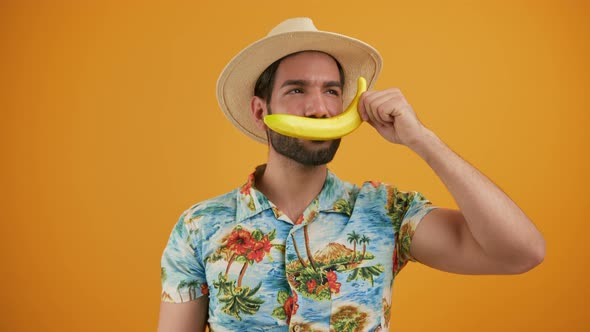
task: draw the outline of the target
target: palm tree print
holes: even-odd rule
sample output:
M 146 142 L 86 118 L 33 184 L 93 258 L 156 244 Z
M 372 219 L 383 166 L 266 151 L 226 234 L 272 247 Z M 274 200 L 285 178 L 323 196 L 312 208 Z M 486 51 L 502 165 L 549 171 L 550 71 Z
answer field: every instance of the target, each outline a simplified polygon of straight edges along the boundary
M 250 262 L 246 261 L 243 266 L 240 272 L 237 283 L 237 287 L 240 288 L 241 288 L 243 276 L 244 276 L 247 268 Z
M 230 315 L 242 321 L 240 314 L 254 315 L 259 309 L 264 300 L 254 297 L 262 285 L 261 281 L 256 287 L 252 289 L 249 287 L 235 287 L 235 281 L 227 281 L 220 272 L 218 281 L 214 283 L 214 287 L 219 289 L 218 298 L 222 306 L 221 310 L 226 314 Z
M 363 244 L 363 249 L 361 257 L 361 259 L 359 260 L 363 261 L 365 257 L 366 253 L 366 247 L 370 242 L 370 238 L 365 235 L 362 235 L 362 236 L 358 242 Z
M 356 257 L 356 247 L 357 243 L 361 236 L 354 231 L 352 231 L 352 233 L 347 234 L 349 243 L 353 243 L 353 250 L 352 257 L 350 261 L 350 263 L 353 263 L 355 261 Z
M 218 296 L 219 301 L 223 304 L 222 311 L 241 320 L 240 313 L 252 315 L 257 312 L 260 306 L 264 302 L 262 299 L 254 297 L 261 285 L 260 282 L 256 287 L 252 288 L 242 285 L 243 279 L 249 266 L 261 262 L 268 254 L 270 257 L 270 251 L 273 247 L 272 242 L 276 235 L 276 229 L 266 234 L 259 229 L 249 231 L 237 225 L 228 235 L 223 238 L 221 246 L 215 253 L 208 258 L 212 263 L 222 259 L 228 262 L 224 273 L 220 273 L 218 279 L 213 285 L 215 288 L 219 289 Z M 230 267 L 236 262 L 242 264 L 237 280 L 229 280 Z
M 313 259 L 313 257 L 310 250 L 309 241 L 308 229 L 308 225 L 304 225 L 306 226 L 303 226 L 305 243 L 306 250 L 309 261 L 313 269 L 316 270 L 316 265 Z
M 372 287 L 374 284 L 374 277 L 378 276 L 384 271 L 384 267 L 379 264 L 378 265 L 366 267 L 362 267 L 354 269 L 352 273 L 348 277 L 346 281 L 348 282 L 356 280 L 360 277 L 361 279 L 366 280 L 370 282 Z
M 351 216 L 352 212 L 352 207 L 349 201 L 345 199 L 341 198 L 336 201 L 333 207 L 333 210 L 337 212 L 341 212 Z
M 221 295 L 227 295 L 231 293 L 230 289 L 232 285 L 236 281 L 229 281 L 221 272 L 218 276 L 218 280 L 213 283 L 214 287 L 219 290 L 218 294 Z
M 186 280 L 185 282 L 184 280 L 180 282 L 177 287 L 177 291 L 180 297 L 180 301 L 183 302 L 184 302 L 183 298 L 182 297 L 181 289 L 185 287 L 186 285 Z
M 373 285 L 375 277 L 380 275 L 384 271 L 384 267 L 380 264 L 374 266 L 354 268 L 360 261 L 374 259 L 376 257 L 367 251 L 367 244 L 370 243 L 370 238 L 365 235 L 358 234 L 355 230 L 347 234 L 349 243 L 353 244 L 352 250 L 341 244 L 337 243 L 329 243 L 324 249 L 317 252 L 315 257 L 311 254 L 309 246 L 306 246 L 307 255 L 310 259 L 307 264 L 303 259 L 299 253 L 295 241 L 295 237 L 291 234 L 298 259 L 290 262 L 287 266 L 287 277 L 293 288 L 300 294 L 306 297 L 319 301 L 329 300 L 333 294 L 339 293 L 341 284 L 338 280 L 338 273 L 352 271 L 347 280 L 348 282 L 360 279 L 368 281 Z M 360 256 L 356 250 L 358 242 L 363 244 L 363 250 Z M 304 227 L 304 237 L 307 243 L 309 239 L 306 235 Z
M 202 285 L 205 283 L 202 283 L 197 280 L 183 280 L 178 284 L 177 289 L 178 293 L 180 297 L 181 302 L 183 302 L 182 293 L 182 289 L 185 288 L 189 291 L 188 292 L 189 298 L 188 299 L 189 301 L 193 300 L 197 298 L 197 289 L 199 288 L 203 289 Z
M 298 248 L 296 240 L 293 233 L 292 235 L 291 233 L 291 237 L 293 242 L 294 249 L 298 258 L 299 261 L 303 267 L 307 267 L 307 265 L 301 256 L 301 255 Z

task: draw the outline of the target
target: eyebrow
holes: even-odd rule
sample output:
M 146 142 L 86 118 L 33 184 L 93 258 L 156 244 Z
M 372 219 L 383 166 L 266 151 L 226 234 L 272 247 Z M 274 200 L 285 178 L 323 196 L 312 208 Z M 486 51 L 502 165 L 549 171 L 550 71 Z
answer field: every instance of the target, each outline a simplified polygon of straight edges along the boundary
M 309 82 L 305 80 L 286 80 L 281 86 L 281 88 L 288 86 L 305 86 L 309 84 Z M 338 81 L 328 81 L 323 84 L 324 87 L 342 87 L 342 84 Z

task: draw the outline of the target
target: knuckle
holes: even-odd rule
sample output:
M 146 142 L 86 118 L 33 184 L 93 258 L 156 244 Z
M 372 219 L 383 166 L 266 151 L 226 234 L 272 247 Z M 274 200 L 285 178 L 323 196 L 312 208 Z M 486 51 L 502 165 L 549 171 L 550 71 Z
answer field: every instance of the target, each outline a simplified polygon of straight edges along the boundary
M 388 108 L 386 104 L 383 104 L 379 105 L 376 109 L 376 110 L 380 115 L 382 114 L 386 114 L 388 110 Z

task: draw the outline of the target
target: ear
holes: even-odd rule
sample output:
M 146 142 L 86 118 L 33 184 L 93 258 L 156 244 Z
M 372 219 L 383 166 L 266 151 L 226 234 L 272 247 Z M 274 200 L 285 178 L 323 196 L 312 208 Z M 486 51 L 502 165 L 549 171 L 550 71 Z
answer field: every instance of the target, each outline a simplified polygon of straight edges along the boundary
M 259 128 L 265 131 L 269 128 L 266 125 L 263 120 L 264 116 L 268 114 L 267 113 L 266 102 L 261 97 L 253 96 L 251 102 L 251 114 L 255 122 Z

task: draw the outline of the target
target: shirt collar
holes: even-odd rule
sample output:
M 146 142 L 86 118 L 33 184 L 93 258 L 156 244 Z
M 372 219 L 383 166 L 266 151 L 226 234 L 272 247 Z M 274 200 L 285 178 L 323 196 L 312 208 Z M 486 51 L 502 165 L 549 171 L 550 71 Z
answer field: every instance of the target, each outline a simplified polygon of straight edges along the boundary
M 350 216 L 359 189 L 354 185 L 340 180 L 335 174 L 328 170 L 326 179 L 322 189 L 318 196 L 313 200 L 304 212 L 304 216 L 314 215 L 318 212 L 329 212 L 342 213 Z M 264 172 L 265 164 L 257 167 L 255 171 L 249 175 L 246 183 L 237 190 L 237 198 L 236 221 L 240 222 L 261 212 L 268 209 L 272 209 L 277 219 L 281 219 L 281 212 L 268 200 L 264 194 L 256 189 L 255 184 L 256 175 Z

